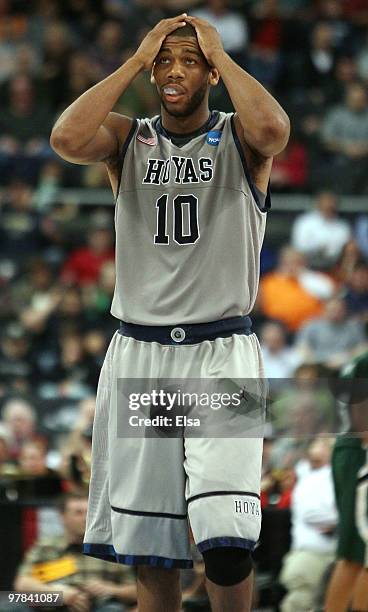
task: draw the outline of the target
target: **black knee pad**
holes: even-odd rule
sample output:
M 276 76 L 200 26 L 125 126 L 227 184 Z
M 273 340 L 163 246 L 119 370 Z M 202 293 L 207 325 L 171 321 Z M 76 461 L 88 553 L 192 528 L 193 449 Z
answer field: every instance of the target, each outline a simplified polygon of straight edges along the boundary
M 250 552 L 245 549 L 234 547 L 219 547 L 205 551 L 203 555 L 205 566 L 205 571 L 207 578 L 217 585 L 224 586 L 232 586 L 239 583 L 249 576 L 253 568 L 252 558 Z

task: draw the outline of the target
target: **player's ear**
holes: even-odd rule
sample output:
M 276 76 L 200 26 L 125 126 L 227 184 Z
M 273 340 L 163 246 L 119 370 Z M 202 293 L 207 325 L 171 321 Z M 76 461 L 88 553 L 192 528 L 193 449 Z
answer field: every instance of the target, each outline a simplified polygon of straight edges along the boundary
M 211 68 L 209 73 L 208 82 L 211 86 L 215 86 L 218 84 L 220 77 L 219 71 L 216 68 L 212 67 Z
M 155 85 L 156 83 L 154 75 L 154 68 L 155 64 L 153 64 L 151 70 L 150 81 L 152 85 Z

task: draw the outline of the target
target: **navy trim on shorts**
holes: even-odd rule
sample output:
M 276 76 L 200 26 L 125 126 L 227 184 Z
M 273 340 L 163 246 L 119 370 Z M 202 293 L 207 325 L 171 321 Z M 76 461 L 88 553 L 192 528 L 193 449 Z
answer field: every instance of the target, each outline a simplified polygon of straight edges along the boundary
M 187 520 L 187 514 L 178 514 L 158 512 L 140 511 L 133 510 L 120 508 L 112 506 L 111 507 L 112 510 L 119 513 L 137 516 L 142 516 L 160 518 L 165 518 L 183 520 Z
M 149 342 L 157 342 L 164 345 L 170 345 L 174 346 L 195 344 L 207 340 L 214 340 L 218 338 L 230 337 L 234 334 L 241 335 L 248 335 L 252 334 L 251 326 L 252 322 L 249 316 L 239 316 L 211 322 L 196 324 L 180 324 L 169 326 L 151 326 L 141 325 L 120 321 L 119 333 L 124 336 L 132 337 L 137 340 Z
M 161 567 L 167 569 L 175 568 L 184 569 L 189 569 L 193 567 L 193 561 L 188 559 L 175 559 L 150 555 L 130 555 L 117 553 L 112 545 L 102 544 L 93 544 L 85 543 L 83 546 L 83 554 L 105 560 L 131 566 L 142 565 L 148 565 L 154 567 Z
M 260 202 L 258 193 L 250 174 L 243 148 L 239 139 L 236 129 L 234 121 L 234 113 L 230 119 L 231 125 L 232 133 L 236 147 L 238 151 L 247 180 L 251 191 L 257 205 L 261 212 L 266 212 L 271 209 L 271 195 L 269 185 L 265 196 L 265 201 L 263 207 Z
M 235 495 L 240 495 L 245 496 L 254 497 L 260 500 L 260 496 L 257 494 L 252 492 L 240 491 L 214 491 L 212 492 L 207 492 L 195 495 L 187 499 L 187 503 L 189 503 L 201 498 L 216 496 Z
M 251 540 L 246 539 L 238 537 L 225 536 L 223 537 L 216 537 L 208 539 L 197 544 L 198 550 L 202 553 L 206 551 L 214 548 L 223 547 L 233 547 L 245 549 L 253 551 L 257 543 Z

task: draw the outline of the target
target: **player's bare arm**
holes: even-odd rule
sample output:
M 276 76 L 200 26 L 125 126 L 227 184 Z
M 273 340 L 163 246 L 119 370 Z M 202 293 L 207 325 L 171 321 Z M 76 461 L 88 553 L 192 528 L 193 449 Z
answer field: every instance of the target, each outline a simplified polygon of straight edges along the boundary
M 269 92 L 255 79 L 232 60 L 223 48 L 220 36 L 216 29 L 205 20 L 189 16 L 185 20 L 192 25 L 196 31 L 199 45 L 208 63 L 219 71 L 235 108 L 235 123 L 238 136 L 243 146 L 250 172 L 255 183 L 262 191 L 266 191 L 272 164 L 272 157 L 282 151 L 287 144 L 290 132 L 290 123 L 287 114 Z
M 114 72 L 103 80 L 86 91 L 65 110 L 58 119 L 53 128 L 50 140 L 52 148 L 62 157 L 68 161 L 80 164 L 90 164 L 95 162 L 104 161 L 112 168 L 121 146 L 129 133 L 132 123 L 132 119 L 112 111 L 117 101 L 141 71 L 150 69 L 166 36 L 175 30 L 186 25 L 183 19 L 187 16 L 183 14 L 174 18 L 162 20 L 148 33 L 133 56 Z

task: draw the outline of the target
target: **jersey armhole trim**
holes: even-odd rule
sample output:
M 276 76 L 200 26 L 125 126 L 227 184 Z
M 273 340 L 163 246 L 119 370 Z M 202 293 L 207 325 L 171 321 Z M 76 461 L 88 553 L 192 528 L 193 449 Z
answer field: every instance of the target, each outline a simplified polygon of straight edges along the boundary
M 249 186 L 257 206 L 261 212 L 268 212 L 271 208 L 271 198 L 270 187 L 268 183 L 267 192 L 265 195 L 265 201 L 263 206 L 261 205 L 257 191 L 253 181 L 250 175 L 243 148 L 237 134 L 235 125 L 234 120 L 234 113 L 233 113 L 230 120 L 231 124 L 231 128 L 234 141 L 240 157 L 245 175 L 247 179 Z
M 119 195 L 121 183 L 122 172 L 125 158 L 128 147 L 132 139 L 138 124 L 137 119 L 133 119 L 132 125 L 126 139 L 123 144 L 121 150 L 119 154 L 118 163 L 118 177 L 119 175 L 115 201 L 115 205 L 116 205 Z

